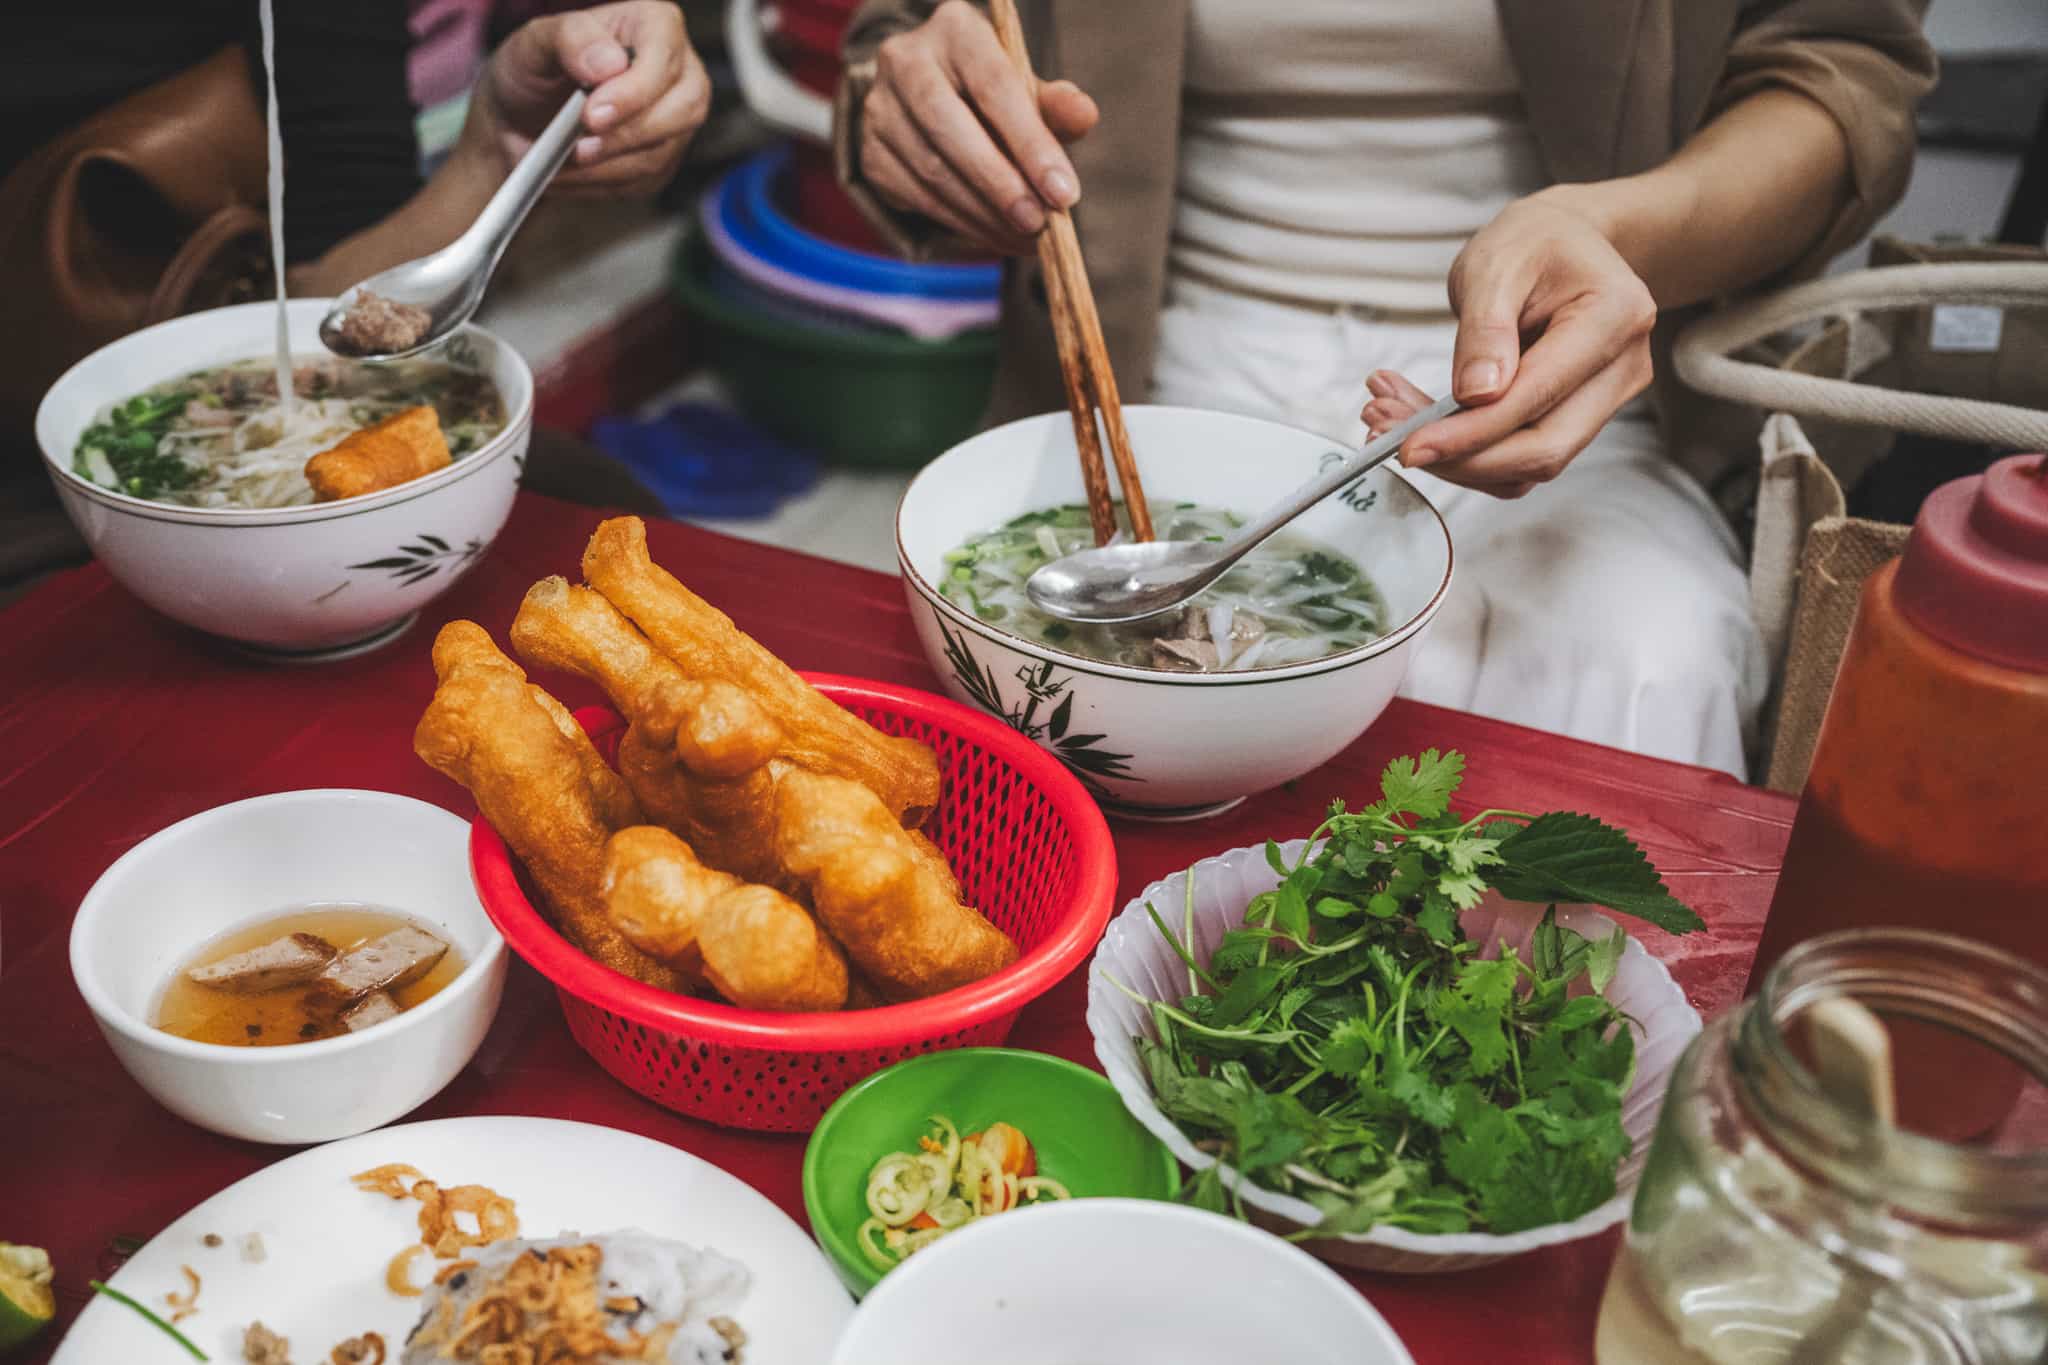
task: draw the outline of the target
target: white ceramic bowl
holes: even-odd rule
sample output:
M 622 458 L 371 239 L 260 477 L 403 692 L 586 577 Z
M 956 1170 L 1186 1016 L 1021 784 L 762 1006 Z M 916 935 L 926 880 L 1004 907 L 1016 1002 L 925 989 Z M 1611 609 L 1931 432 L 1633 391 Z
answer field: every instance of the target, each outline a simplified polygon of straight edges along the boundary
M 1412 1359 L 1390 1327 L 1355 1288 L 1294 1246 L 1235 1220 L 1171 1203 L 1097 1197 L 1033 1207 L 976 1222 L 934 1244 L 891 1272 L 863 1302 L 840 1340 L 830 1365 L 896 1365 L 907 1360 L 973 1361 L 977 1365 L 1071 1365 L 1076 1362 L 1171 1362 L 1175 1365 L 1412 1365 Z
M 1412 652 L 1444 599 L 1451 576 L 1451 545 L 1444 522 L 1418 490 L 1387 466 L 1305 514 L 1292 528 L 1354 559 L 1381 590 L 1393 629 L 1372 643 L 1319 661 L 1202 675 L 1107 664 L 1007 633 L 940 595 L 945 555 L 971 537 L 1029 511 L 1084 500 L 1070 418 L 1058 413 L 1029 418 L 979 434 L 941 456 L 917 475 L 899 506 L 896 543 L 911 613 L 928 657 L 949 693 L 1002 718 L 1061 758 L 1101 801 L 1126 813 L 1164 819 L 1201 816 L 1311 771 L 1342 751 L 1378 717 L 1402 681 Z M 1255 418 L 1193 409 L 1136 406 L 1123 409 L 1152 497 L 1254 513 L 1346 452 L 1322 436 Z
M 1231 850 L 1145 888 L 1110 924 L 1090 966 L 1087 1019 L 1098 1059 L 1131 1113 L 1191 1169 L 1217 1164 L 1156 1106 L 1133 1039 L 1158 1037 L 1150 1012 L 1115 987 L 1110 977 L 1151 1001 L 1187 995 L 1187 969 L 1146 913 L 1148 901 L 1177 932 L 1184 921 L 1188 878 L 1195 879 L 1193 956 L 1206 963 L 1227 930 L 1241 927 L 1249 901 L 1280 881 L 1261 846 Z M 1357 1268 L 1402 1273 L 1434 1273 L 1467 1269 L 1602 1232 L 1626 1219 L 1674 1064 L 1702 1023 L 1665 967 L 1632 936 L 1605 994 L 1637 1028 L 1636 1072 L 1622 1107 L 1622 1121 L 1633 1147 L 1620 1166 L 1614 1197 L 1575 1220 L 1510 1234 L 1425 1235 L 1391 1227 L 1302 1243 L 1318 1257 Z M 1482 946 L 1482 956 L 1497 956 L 1503 941 L 1526 956 L 1543 908 L 1490 897 L 1459 920 L 1466 935 Z M 1227 1165 L 1222 1174 L 1262 1224 L 1284 1231 L 1296 1231 L 1321 1219 L 1311 1204 L 1240 1179 Z M 1588 937 L 1606 937 L 1616 925 L 1597 909 L 1581 906 L 1558 906 L 1558 923 Z M 1300 839 L 1281 846 L 1291 867 L 1307 843 Z
M 143 841 L 114 863 L 89 890 L 75 918 L 69 946 L 73 978 L 107 1040 L 130 1075 L 167 1109 L 204 1128 L 251 1141 L 298 1144 L 331 1140 L 374 1129 L 405 1114 L 441 1090 L 472 1057 L 497 1013 L 507 965 L 504 946 L 475 895 L 468 866 L 469 823 L 438 806 L 388 793 L 331 789 L 280 793 L 222 806 L 179 822 Z M 320 902 L 356 903 L 399 911 L 437 929 L 466 959 L 465 970 L 434 996 L 388 1022 L 346 1037 L 277 1047 L 248 1048 L 193 1042 L 151 1027 L 155 1004 L 170 976 L 196 949 L 225 931 L 282 912 Z
M 193 370 L 271 354 L 276 324 L 274 303 L 252 303 L 180 317 L 122 338 L 78 362 L 52 385 L 37 411 L 37 437 L 61 500 L 98 560 L 134 595 L 172 619 L 270 656 L 299 662 L 345 656 L 395 638 L 425 604 L 446 590 L 485 552 L 509 515 L 531 433 L 533 386 L 530 369 L 511 347 L 479 328 L 466 328 L 453 344 L 467 347 L 500 390 L 508 416 L 505 429 L 489 443 L 430 476 L 369 496 L 278 510 L 185 508 L 128 496 L 85 479 L 72 468 L 77 439 L 106 405 Z M 289 303 L 296 352 L 317 352 L 316 329 L 328 301 L 302 298 Z

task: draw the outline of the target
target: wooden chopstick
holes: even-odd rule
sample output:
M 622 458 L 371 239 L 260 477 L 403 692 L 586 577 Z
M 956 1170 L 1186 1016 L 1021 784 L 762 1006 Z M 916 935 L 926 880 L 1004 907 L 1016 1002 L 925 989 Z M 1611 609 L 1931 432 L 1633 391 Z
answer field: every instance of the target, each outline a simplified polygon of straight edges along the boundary
M 1138 468 L 1122 414 L 1119 394 L 1071 214 L 1064 209 L 1050 208 L 1037 244 L 1087 495 L 1096 543 L 1107 543 L 1116 528 L 1095 418 L 1098 409 L 1135 540 L 1154 540 L 1154 531 Z M 1014 0 L 991 0 L 991 17 L 1004 49 L 1031 89 L 1037 86 Z
M 1037 243 L 1059 358 L 1062 378 L 1072 422 L 1095 543 L 1106 544 L 1116 533 L 1117 523 L 1094 411 L 1091 386 L 1085 368 L 1085 352 L 1068 300 L 1064 279 L 1057 263 L 1056 251 L 1049 234 L 1041 234 Z

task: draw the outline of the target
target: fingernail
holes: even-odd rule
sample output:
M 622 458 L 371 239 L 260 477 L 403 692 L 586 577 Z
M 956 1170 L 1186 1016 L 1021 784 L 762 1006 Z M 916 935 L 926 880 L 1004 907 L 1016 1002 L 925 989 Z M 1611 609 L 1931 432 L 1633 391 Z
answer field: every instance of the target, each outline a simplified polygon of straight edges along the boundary
M 1021 231 L 1027 234 L 1035 234 L 1043 228 L 1045 221 L 1043 211 L 1035 198 L 1027 196 L 1015 200 L 1007 210 L 1011 222 Z
M 589 160 L 595 158 L 600 152 L 602 148 L 602 139 L 597 137 L 586 137 L 579 140 L 575 146 L 575 155 L 580 160 Z
M 608 102 L 590 107 L 587 120 L 592 126 L 598 126 L 610 123 L 616 114 L 616 107 Z
M 1042 187 L 1046 195 L 1058 206 L 1064 208 L 1070 207 L 1078 200 L 1079 192 L 1072 178 L 1063 171 L 1053 169 L 1043 176 Z
M 1368 391 L 1378 397 L 1387 397 L 1391 386 L 1383 371 L 1376 371 L 1368 376 L 1367 383 Z
M 587 47 L 581 57 L 586 70 L 600 79 L 606 78 L 624 69 L 629 63 L 629 58 L 623 48 L 612 42 L 601 42 Z
M 1490 394 L 1500 382 L 1501 368 L 1498 363 L 1488 360 L 1470 362 L 1462 371 L 1459 378 L 1459 388 L 1462 396 L 1467 397 Z
M 1400 457 L 1405 468 L 1420 468 L 1432 463 L 1440 456 L 1438 451 L 1427 448 L 1404 447 Z

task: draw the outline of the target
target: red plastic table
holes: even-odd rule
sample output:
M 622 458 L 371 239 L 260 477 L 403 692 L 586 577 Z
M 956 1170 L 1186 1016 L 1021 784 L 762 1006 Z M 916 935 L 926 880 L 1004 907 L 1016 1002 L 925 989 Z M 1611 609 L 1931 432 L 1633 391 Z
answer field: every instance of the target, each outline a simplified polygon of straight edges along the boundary
M 70 981 L 66 947 L 71 913 L 95 878 L 124 850 L 165 825 L 224 802 L 273 791 L 326 786 L 391 789 L 469 812 L 467 797 L 412 754 L 411 731 L 433 688 L 427 648 L 441 620 L 468 615 L 502 636 L 526 587 L 546 573 L 573 572 L 597 512 L 524 494 L 494 551 L 399 643 L 363 659 L 299 671 L 262 666 L 152 615 L 95 566 L 57 578 L 0 615 L 0 1241 L 47 1246 L 59 1268 L 60 1324 L 40 1344 L 45 1351 L 80 1307 L 115 1235 L 147 1236 L 205 1197 L 286 1153 L 210 1135 L 162 1112 L 122 1073 Z M 1471 763 L 1464 797 L 1479 804 L 1584 810 L 1629 828 L 1711 930 L 1678 943 L 1651 930 L 1646 937 L 1705 1013 L 1737 999 L 1789 830 L 1792 802 L 1719 775 L 1398 700 L 1364 738 L 1323 770 L 1213 820 L 1187 825 L 1115 824 L 1124 896 L 1212 851 L 1307 831 L 1332 795 L 1362 796 L 1389 757 L 1431 746 L 1461 748 Z M 669 523 L 649 527 L 655 555 L 792 665 L 934 687 L 894 579 Z M 608 1079 L 571 1041 L 546 984 L 515 962 L 500 1016 L 473 1064 L 416 1115 L 543 1114 L 615 1126 L 686 1148 L 749 1181 L 802 1221 L 798 1174 L 804 1138 L 719 1130 L 669 1114 Z M 1354 1277 L 1423 1362 L 1587 1362 L 1613 1235 L 1451 1277 Z M 1084 1021 L 1084 974 L 1078 971 L 1022 1015 L 1011 1043 L 1093 1063 Z M 565 685 L 572 705 L 597 697 Z

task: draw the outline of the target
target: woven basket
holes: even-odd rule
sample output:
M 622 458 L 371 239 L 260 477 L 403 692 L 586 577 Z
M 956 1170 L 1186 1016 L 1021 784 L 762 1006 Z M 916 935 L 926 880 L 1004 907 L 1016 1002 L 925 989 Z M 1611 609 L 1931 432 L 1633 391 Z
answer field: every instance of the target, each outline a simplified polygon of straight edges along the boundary
M 1730 307 L 1693 324 L 1677 341 L 1673 361 L 1682 380 L 1702 393 L 1772 413 L 1763 426 L 1750 567 L 1751 605 L 1778 680 L 1771 710 L 1767 784 L 1788 793 L 1803 787 L 1837 668 L 1867 575 L 1903 550 L 1909 527 L 1848 516 L 1844 489 L 1887 453 L 1900 432 L 2011 451 L 2048 449 L 2048 411 L 2042 411 L 2041 361 L 2048 360 L 2048 265 L 2037 252 L 1917 247 L 1885 239 L 1874 246 L 1873 261 L 1910 261 L 1812 281 Z M 1789 352 L 1768 363 L 1758 349 L 1787 334 L 1804 337 Z

